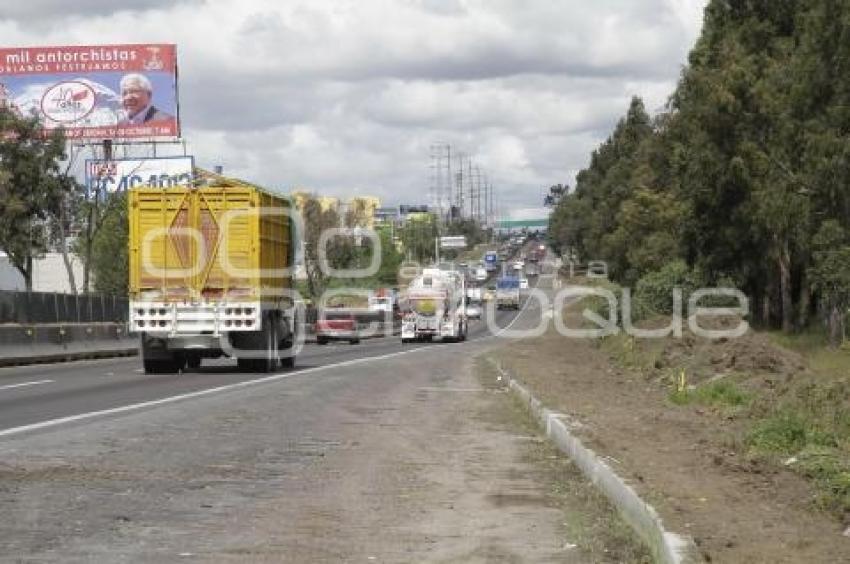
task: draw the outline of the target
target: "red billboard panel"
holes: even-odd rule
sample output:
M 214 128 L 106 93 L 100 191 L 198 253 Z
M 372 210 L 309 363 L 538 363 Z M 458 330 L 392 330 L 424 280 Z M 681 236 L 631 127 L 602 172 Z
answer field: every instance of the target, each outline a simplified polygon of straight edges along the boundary
M 178 113 L 176 47 L 172 44 L 134 44 L 126 45 L 0 48 L 0 105 L 9 107 L 23 115 L 39 114 L 48 130 L 63 126 L 69 139 L 175 138 L 180 136 Z

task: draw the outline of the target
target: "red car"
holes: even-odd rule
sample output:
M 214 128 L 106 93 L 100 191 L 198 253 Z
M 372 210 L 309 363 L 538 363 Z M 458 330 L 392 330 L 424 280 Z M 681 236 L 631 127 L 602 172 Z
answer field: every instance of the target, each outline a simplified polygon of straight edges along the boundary
M 360 343 L 359 325 L 353 313 L 341 311 L 337 312 L 331 311 L 326 311 L 317 318 L 315 326 L 317 344 L 324 345 L 332 340 L 347 341 L 353 345 Z

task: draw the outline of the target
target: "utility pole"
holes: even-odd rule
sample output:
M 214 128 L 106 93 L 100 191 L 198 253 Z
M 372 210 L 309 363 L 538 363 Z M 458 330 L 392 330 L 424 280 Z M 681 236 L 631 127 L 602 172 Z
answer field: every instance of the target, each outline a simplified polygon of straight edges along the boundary
M 474 186 L 472 168 L 472 159 L 468 157 L 467 162 L 468 172 L 467 181 L 469 189 L 469 198 L 470 210 L 469 217 L 473 219 L 475 218 L 475 201 Z
M 490 186 L 489 177 L 485 171 L 483 182 L 483 190 L 484 194 L 482 227 L 486 229 L 490 224 L 489 206 L 490 200 Z
M 491 228 L 495 229 L 496 220 L 495 219 L 495 199 L 494 186 L 491 184 L 489 188 L 490 199 L 489 206 L 489 212 L 490 222 Z
M 447 197 L 448 206 L 447 223 L 452 221 L 453 196 L 452 189 L 453 183 L 452 168 L 451 145 L 447 144 L 446 147 L 447 173 L 446 179 L 447 181 L 448 199 Z
M 464 159 L 466 158 L 466 154 L 462 152 L 458 154 L 458 171 L 455 175 L 455 193 L 456 197 L 455 204 L 459 211 L 460 216 L 463 217 L 465 212 L 464 207 Z
M 476 164 L 475 171 L 475 184 L 476 206 L 475 218 L 481 225 L 482 221 L 481 182 L 481 173 L 480 168 Z
M 430 198 L 431 202 L 437 209 L 438 216 L 442 214 L 442 204 L 441 170 L 441 145 L 433 143 L 430 147 L 430 167 L 431 171 L 430 186 Z
M 451 161 L 452 157 L 451 145 L 445 143 L 435 143 L 430 146 L 431 176 L 430 198 L 437 210 L 437 214 L 440 222 L 445 223 L 450 217 L 453 200 L 453 181 Z

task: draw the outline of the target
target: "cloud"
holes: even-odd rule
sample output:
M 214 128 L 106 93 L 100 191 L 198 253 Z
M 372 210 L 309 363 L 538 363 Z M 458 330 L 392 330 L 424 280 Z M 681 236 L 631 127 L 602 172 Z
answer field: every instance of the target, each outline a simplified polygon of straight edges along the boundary
M 39 23 L 43 24 L 51 20 L 60 20 L 67 21 L 67 18 L 111 15 L 120 11 L 141 12 L 153 9 L 164 8 L 176 5 L 174 0 L 134 0 L 132 7 L 122 6 L 116 6 L 115 0 L 76 0 L 71 5 L 67 1 L 53 0 L 27 0 L 20 2 L 7 2 L 0 14 L 0 20 L 17 21 L 30 25 Z M 201 0 L 184 0 L 199 4 Z
M 643 95 L 650 110 L 662 109 L 701 27 L 704 0 L 602 0 L 592 3 L 578 1 L 452 0 L 264 0 L 167 2 L 150 0 L 134 3 L 132 12 L 101 0 L 85 0 L 71 4 L 36 0 L 6 8 L 0 20 L 0 31 L 7 45 L 173 42 L 178 44 L 182 130 L 199 165 L 223 164 L 229 172 L 284 190 L 298 185 L 343 197 L 358 193 L 376 194 L 390 203 L 426 201 L 431 179 L 430 146 L 438 141 L 452 144 L 454 151 L 471 154 L 498 189 L 505 206 L 536 207 L 550 183 L 569 182 L 625 112 L 632 94 Z

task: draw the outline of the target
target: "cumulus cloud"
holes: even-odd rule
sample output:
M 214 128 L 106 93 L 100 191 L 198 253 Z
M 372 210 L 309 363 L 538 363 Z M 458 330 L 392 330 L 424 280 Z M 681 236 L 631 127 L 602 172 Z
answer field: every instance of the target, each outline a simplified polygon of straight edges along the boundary
M 45 0 L 35 0 L 6 7 L 0 17 L 0 31 L 7 45 L 173 42 L 178 45 L 182 131 L 199 165 L 223 164 L 229 172 L 285 191 L 299 185 L 334 195 L 376 194 L 390 203 L 414 203 L 426 199 L 430 182 L 429 147 L 438 140 L 469 154 L 485 169 L 505 206 L 536 206 L 550 183 L 568 182 L 627 109 L 631 95 L 643 95 L 650 110 L 661 110 L 699 33 L 705 0 L 600 0 L 591 4 L 577 0 L 297 0 L 183 1 L 145 0 L 131 4 L 89 0 L 68 4 Z

